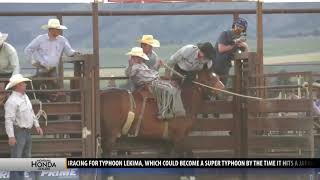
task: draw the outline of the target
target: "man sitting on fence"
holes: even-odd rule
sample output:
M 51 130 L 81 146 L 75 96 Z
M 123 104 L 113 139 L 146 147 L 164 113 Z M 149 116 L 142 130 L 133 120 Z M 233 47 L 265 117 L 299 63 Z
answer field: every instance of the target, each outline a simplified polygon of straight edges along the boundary
M 230 69 L 232 65 L 231 61 L 234 57 L 234 53 L 237 52 L 240 48 L 243 52 L 248 50 L 248 46 L 245 42 L 246 40 L 246 33 L 248 25 L 248 24 L 246 20 L 242 18 L 237 18 L 234 23 L 233 21 L 232 29 L 230 30 L 223 31 L 220 35 L 217 41 L 215 46 L 216 52 L 216 56 L 213 60 L 213 64 L 214 64 L 213 68 L 216 74 L 220 76 L 222 83 L 227 84 L 227 77 L 229 74 Z
M 9 78 L 13 75 L 18 74 L 20 70 L 19 61 L 19 60 L 16 49 L 11 45 L 9 43 L 5 42 L 8 36 L 8 34 L 0 32 L 0 78 Z M 8 95 L 7 93 L 0 93 L 0 103 L 2 104 L 5 100 Z M 5 86 L 8 82 L 9 81 L 4 80 L 3 82 L 1 79 L 0 84 L 0 90 L 4 90 Z
M 0 77 L 3 78 L 10 78 L 12 75 L 19 74 L 20 71 L 19 60 L 16 49 L 11 45 L 9 43 L 5 42 L 7 38 L 8 34 L 2 33 L 0 31 Z
M 125 72 L 127 76 L 132 80 L 136 90 L 146 85 L 151 87 L 151 91 L 156 98 L 159 112 L 158 113 L 158 119 L 167 119 L 172 118 L 178 116 L 185 116 L 185 110 L 184 110 L 180 95 L 180 90 L 175 87 L 168 81 L 160 80 L 159 73 L 155 70 L 151 69 L 143 62 L 144 60 L 148 61 L 149 60 L 148 56 L 144 53 L 142 48 L 138 47 L 134 47 L 131 51 L 126 54 L 132 57 L 129 59 L 129 65 Z

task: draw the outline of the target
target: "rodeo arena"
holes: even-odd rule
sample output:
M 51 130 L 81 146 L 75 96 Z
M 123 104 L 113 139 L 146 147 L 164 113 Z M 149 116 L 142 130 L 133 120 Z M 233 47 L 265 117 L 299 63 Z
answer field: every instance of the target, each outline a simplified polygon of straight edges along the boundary
M 258 0 L 95 0 L 79 0 L 74 3 L 87 3 L 91 9 L 86 11 L 78 10 L 62 11 L 58 9 L 47 11 L 40 10 L 34 11 L 0 11 L 0 17 L 9 19 L 15 17 L 23 18 L 27 21 L 29 17 L 48 17 L 43 28 L 56 33 L 53 29 L 58 29 L 61 34 L 69 25 L 63 21 L 67 17 L 89 17 L 92 24 L 81 24 L 92 28 L 92 45 L 90 53 L 82 52 L 75 52 L 64 38 L 56 38 L 63 43 L 64 54 L 60 53 L 47 55 L 58 58 L 56 65 L 49 66 L 50 62 L 41 61 L 36 57 L 47 54 L 35 53 L 38 43 L 46 42 L 50 51 L 50 36 L 39 36 L 30 43 L 19 56 L 26 55 L 32 62 L 32 73 L 26 74 L 22 65 L 20 70 L 11 72 L 4 75 L 0 74 L 0 103 L 1 107 L 0 134 L 0 158 L 25 157 L 20 155 L 13 156 L 12 144 L 18 143 L 18 139 L 10 139 L 10 123 L 16 133 L 20 131 L 32 131 L 32 151 L 21 154 L 31 153 L 31 158 L 95 158 L 128 159 L 151 158 L 160 159 L 177 158 L 208 159 L 235 158 L 320 158 L 320 123 L 319 119 L 320 73 L 300 68 L 300 71 L 290 72 L 264 73 L 267 65 L 264 61 L 264 15 L 312 14 L 319 15 L 320 8 L 264 8 L 268 5 L 278 1 Z M 150 34 L 140 34 L 137 47 L 132 47 L 118 57 L 126 67 L 122 67 L 122 74 L 102 73 L 101 60 L 108 62 L 107 57 L 101 57 L 100 44 L 102 40 L 99 25 L 104 18 L 108 17 L 143 16 L 153 17 L 158 16 L 203 16 L 201 15 L 219 16 L 224 15 L 229 17 L 230 24 L 241 33 L 235 38 L 230 36 L 233 47 L 230 72 L 219 72 L 215 59 L 219 57 L 220 45 L 215 46 L 215 38 L 193 45 L 182 44 L 175 54 L 168 54 L 169 59 L 158 60 L 151 68 L 149 63 L 154 57 L 143 52 L 143 44 L 161 48 L 157 37 Z M 261 170 L 256 174 L 247 169 L 242 171 L 217 169 L 210 173 L 196 174 L 188 173 L 188 168 L 176 173 L 156 172 L 143 174 L 142 171 L 153 171 L 153 169 L 144 169 L 138 174 L 131 169 L 124 173 L 110 171 L 107 175 L 96 171 L 81 173 L 77 170 L 68 169 L 64 171 L 24 173 L 25 179 L 49 180 L 54 179 L 90 180 L 95 179 L 121 180 L 142 179 L 182 179 L 187 180 L 206 179 L 318 179 L 317 174 L 297 169 L 285 172 Z M 211 9 L 131 10 L 102 10 L 101 7 L 111 4 L 163 4 L 188 4 L 199 3 L 228 4 L 241 3 L 253 3 L 255 8 L 247 9 Z M 21 96 L 15 95 L 21 82 L 26 82 L 26 91 L 33 108 L 36 120 L 32 121 L 36 128 L 19 127 L 18 119 L 25 115 L 21 109 L 16 112 L 10 109 Z M 256 29 L 256 47 L 248 48 L 246 32 L 248 24 L 244 16 L 255 16 L 256 24 L 250 24 L 250 28 Z M 0 43 L 10 43 L 10 37 L 14 35 L 14 28 L 9 33 L 0 29 Z M 270 83 L 279 78 L 293 80 L 296 84 L 278 84 Z M 9 172 L 0 170 L 0 179 L 9 179 Z M 17 117 L 11 121 L 10 115 L 16 113 Z M 117 87 L 120 82 L 126 85 L 121 88 Z M 53 4 L 65 2 L 51 0 Z M 103 68 L 107 73 L 109 68 Z

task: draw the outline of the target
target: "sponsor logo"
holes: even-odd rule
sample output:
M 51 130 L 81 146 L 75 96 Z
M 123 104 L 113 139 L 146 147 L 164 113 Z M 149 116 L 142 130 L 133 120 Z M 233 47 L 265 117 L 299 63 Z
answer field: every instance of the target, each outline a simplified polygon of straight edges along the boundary
M 31 167 L 33 168 L 37 168 L 37 170 L 51 170 L 49 169 L 54 168 L 56 167 L 56 163 L 51 161 L 52 160 L 46 159 L 39 159 L 35 161 L 31 161 Z

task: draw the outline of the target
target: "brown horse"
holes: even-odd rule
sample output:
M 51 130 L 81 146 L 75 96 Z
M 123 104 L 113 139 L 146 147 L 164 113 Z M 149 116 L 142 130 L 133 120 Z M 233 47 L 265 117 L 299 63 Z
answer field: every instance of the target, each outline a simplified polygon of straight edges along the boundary
M 191 130 L 195 122 L 198 109 L 203 101 L 203 94 L 206 89 L 186 80 L 181 84 L 181 96 L 186 112 L 186 116 L 170 119 L 168 120 L 166 125 L 165 121 L 157 118 L 157 114 L 158 108 L 155 99 L 149 94 L 144 92 L 138 91 L 133 92 L 133 96 L 136 104 L 135 117 L 132 125 L 130 131 L 136 131 L 138 118 L 142 116 L 142 119 L 139 132 L 137 137 L 147 139 L 163 139 L 166 131 L 167 133 L 167 138 L 172 141 L 174 151 L 177 155 L 181 155 L 186 152 L 187 143 L 184 140 L 185 138 Z M 115 89 L 110 89 L 101 93 L 101 121 L 102 147 L 104 152 L 104 156 L 110 155 L 113 145 L 120 134 L 123 126 L 126 121 L 128 113 L 131 107 L 130 102 L 130 96 L 127 90 Z M 213 76 L 209 70 L 204 70 L 197 73 L 195 80 L 204 84 L 211 86 L 215 86 L 219 80 L 217 77 Z M 144 113 L 141 115 L 143 107 L 143 101 L 144 97 L 148 97 L 145 104 Z

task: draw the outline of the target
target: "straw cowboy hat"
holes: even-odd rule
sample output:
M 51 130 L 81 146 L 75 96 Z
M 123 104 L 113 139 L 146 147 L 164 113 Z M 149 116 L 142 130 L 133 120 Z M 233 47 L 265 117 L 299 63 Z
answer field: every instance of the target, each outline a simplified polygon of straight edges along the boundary
M 138 40 L 138 42 L 150 45 L 153 47 L 160 47 L 160 42 L 151 35 L 143 35 L 141 39 Z
M 4 42 L 5 42 L 8 36 L 9 35 L 5 33 L 1 33 L 0 31 L 0 45 Z
M 6 85 L 5 90 L 7 90 L 13 87 L 22 82 L 28 81 L 32 81 L 28 78 L 24 78 L 21 74 L 17 74 L 13 75 L 10 79 L 8 84 Z
M 140 47 L 133 47 L 130 52 L 126 53 L 126 55 L 135 56 L 141 57 L 142 58 L 146 60 L 149 60 L 148 56 L 144 53 L 142 48 Z
M 67 29 L 67 27 L 60 24 L 60 21 L 57 19 L 49 19 L 48 22 L 48 24 L 44 25 L 41 26 L 42 29 L 46 29 L 46 30 L 51 28 L 56 29 L 61 29 L 59 30 Z

